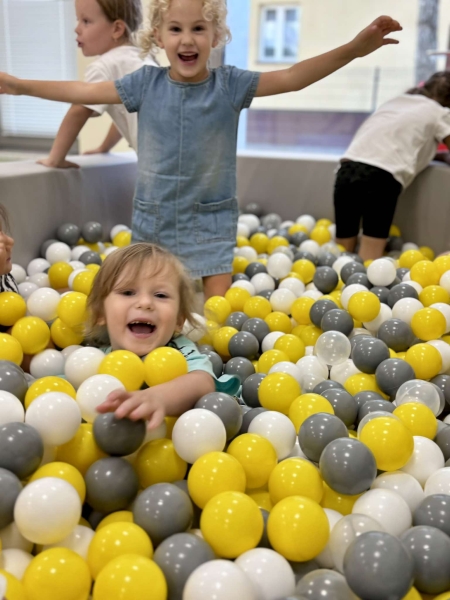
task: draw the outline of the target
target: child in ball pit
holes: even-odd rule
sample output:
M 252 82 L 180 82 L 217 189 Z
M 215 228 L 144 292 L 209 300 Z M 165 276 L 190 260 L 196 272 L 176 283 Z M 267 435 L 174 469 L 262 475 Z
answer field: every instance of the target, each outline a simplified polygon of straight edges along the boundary
M 98 339 L 107 336 L 111 345 L 105 348 L 106 353 L 121 349 L 130 351 L 142 357 L 158 347 L 168 346 L 179 350 L 187 361 L 188 373 L 169 382 L 135 392 L 119 390 L 112 392 L 104 403 L 98 407 L 99 412 L 115 412 L 117 418 L 146 419 L 150 428 L 157 427 L 166 416 L 177 416 L 193 407 L 200 397 L 216 389 L 231 394 L 238 392 L 240 382 L 237 377 L 224 375 L 219 379 L 215 379 L 209 359 L 198 351 L 194 343 L 180 333 L 186 320 L 192 325 L 196 325 L 193 313 L 194 295 L 192 283 L 180 261 L 172 254 L 159 246 L 148 243 L 137 243 L 115 251 L 106 258 L 95 278 L 92 290 L 88 298 L 89 322 L 92 337 Z
M 193 278 L 203 278 L 205 298 L 224 294 L 230 286 L 238 210 L 236 196 L 236 148 L 239 113 L 251 105 L 253 98 L 298 91 L 342 68 L 356 58 L 364 56 L 385 45 L 399 43 L 386 36 L 402 29 L 398 22 L 386 16 L 380 17 L 348 43 L 334 50 L 278 71 L 260 73 L 241 70 L 230 66 L 208 69 L 208 61 L 212 49 L 225 43 L 231 38 L 226 22 L 226 0 L 151 0 L 149 7 L 149 24 L 141 39 L 144 52 L 160 48 L 165 50 L 170 64 L 167 68 L 146 66 L 114 82 L 91 83 L 77 82 L 52 82 L 21 80 L 4 73 L 0 74 L 0 93 L 22 94 L 78 104 L 123 104 L 129 112 L 138 112 L 138 178 L 135 192 L 132 231 L 133 241 L 150 241 L 162 244 L 182 259 Z
M 18 293 L 18 288 L 15 280 L 10 272 L 12 268 L 12 248 L 14 244 L 14 239 L 8 234 L 9 228 L 9 221 L 7 212 L 4 206 L 0 204 L 0 292 L 14 292 Z

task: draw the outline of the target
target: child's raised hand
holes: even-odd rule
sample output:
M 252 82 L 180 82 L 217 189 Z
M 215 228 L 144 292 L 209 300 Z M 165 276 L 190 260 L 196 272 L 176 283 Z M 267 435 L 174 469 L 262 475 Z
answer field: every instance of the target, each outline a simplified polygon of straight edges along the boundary
M 105 401 L 96 408 L 99 413 L 114 412 L 116 417 L 120 419 L 126 417 L 133 420 L 148 420 L 147 429 L 153 429 L 159 426 L 166 416 L 163 399 L 160 392 L 151 389 L 141 390 L 142 391 L 130 392 L 123 390 L 116 390 L 110 393 Z
M 388 16 L 381 16 L 374 21 L 374 22 L 359 33 L 350 44 L 353 46 L 356 57 L 366 56 L 384 45 L 395 44 L 399 44 L 398 40 L 391 38 L 385 37 L 396 31 L 401 31 L 402 28 L 398 21 L 395 20 Z
M 53 168 L 66 169 L 72 168 L 79 169 L 80 165 L 69 161 L 65 159 L 59 162 L 55 162 L 49 158 L 45 158 L 37 161 L 37 163 L 49 168 Z
M 21 80 L 6 73 L 0 72 L 0 94 L 20 95 L 21 91 L 20 90 L 20 84 Z

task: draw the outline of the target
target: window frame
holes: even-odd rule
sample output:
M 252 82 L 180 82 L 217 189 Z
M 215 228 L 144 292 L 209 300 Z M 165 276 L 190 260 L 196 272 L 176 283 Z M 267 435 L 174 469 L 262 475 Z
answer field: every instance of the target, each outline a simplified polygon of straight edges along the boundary
M 258 54 L 258 62 L 262 64 L 295 64 L 298 60 L 298 54 L 300 42 L 301 6 L 293 3 L 287 3 L 285 4 L 274 4 L 262 5 L 260 8 Z M 298 29 L 297 36 L 297 54 L 293 57 L 286 57 L 282 55 L 283 50 L 286 19 L 286 14 L 288 10 L 295 10 L 297 15 L 297 25 Z M 273 58 L 264 56 L 264 28 L 267 21 L 266 17 L 268 12 L 273 10 L 276 14 L 276 32 L 275 55 Z

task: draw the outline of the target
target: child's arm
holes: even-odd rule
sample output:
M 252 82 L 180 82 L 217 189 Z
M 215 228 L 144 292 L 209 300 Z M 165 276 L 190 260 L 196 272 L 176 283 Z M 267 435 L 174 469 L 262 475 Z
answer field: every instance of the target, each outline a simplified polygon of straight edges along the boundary
M 126 417 L 135 420 L 144 419 L 149 421 L 147 428 L 151 429 L 159 426 L 166 416 L 178 416 L 191 409 L 202 396 L 215 390 L 214 378 L 205 371 L 196 370 L 175 379 L 169 382 L 152 387 L 145 390 L 130 392 L 119 390 L 111 392 L 104 403 L 97 407 L 98 412 L 103 413 L 114 411 L 118 419 Z
M 38 163 L 48 167 L 59 168 L 79 168 L 78 164 L 67 161 L 66 156 L 81 130 L 94 111 L 82 105 L 72 105 L 63 120 L 57 134 L 48 158 L 38 161 Z
M 22 80 L 14 77 L 5 73 L 0 72 L 0 94 L 23 95 L 38 97 L 45 99 L 81 105 L 110 104 L 121 104 L 122 102 L 113 82 L 109 81 L 95 83 L 91 83 L 72 81 L 56 81 Z
M 273 95 L 300 90 L 326 77 L 346 65 L 354 59 L 368 54 L 385 45 L 398 43 L 396 39 L 386 38 L 391 32 L 403 30 L 398 22 L 385 15 L 377 19 L 368 27 L 359 33 L 351 42 L 319 56 L 300 62 L 287 69 L 269 72 L 261 74 L 257 90 L 255 96 L 260 97 Z
M 101 145 L 97 148 L 84 152 L 85 155 L 101 153 L 107 153 L 122 139 L 122 135 L 117 128 L 114 123 L 112 123 L 107 135 Z

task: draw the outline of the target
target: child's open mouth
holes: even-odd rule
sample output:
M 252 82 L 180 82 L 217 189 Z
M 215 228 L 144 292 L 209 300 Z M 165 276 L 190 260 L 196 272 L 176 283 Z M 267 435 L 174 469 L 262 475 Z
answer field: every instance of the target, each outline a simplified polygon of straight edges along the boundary
M 137 321 L 133 321 L 128 324 L 128 329 L 136 336 L 141 337 L 145 337 L 150 335 L 156 330 L 156 326 L 149 322 Z
M 198 54 L 196 53 L 192 53 L 194 54 L 178 54 L 179 57 L 181 61 L 187 64 L 194 64 L 198 57 Z

